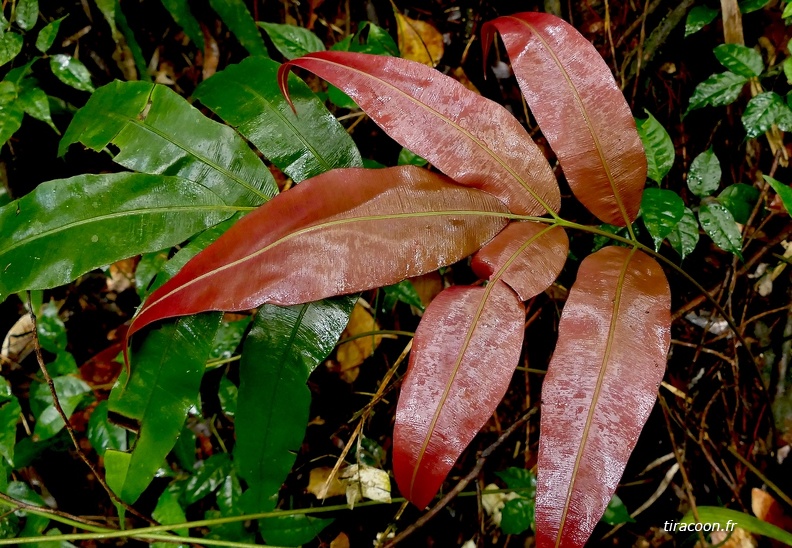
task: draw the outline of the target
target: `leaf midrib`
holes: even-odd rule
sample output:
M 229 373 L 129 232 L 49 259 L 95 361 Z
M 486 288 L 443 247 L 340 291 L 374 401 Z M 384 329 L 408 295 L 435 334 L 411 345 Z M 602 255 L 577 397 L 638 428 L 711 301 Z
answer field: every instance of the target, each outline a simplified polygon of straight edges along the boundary
M 567 83 L 592 138 L 604 172 L 605 172 L 615 200 L 620 213 L 627 226 L 631 225 L 630 220 L 611 171 L 610 166 L 606 159 L 603 149 L 597 134 L 594 130 L 594 126 L 583 103 L 582 99 L 569 74 L 552 49 L 533 25 L 527 21 L 513 16 L 507 16 L 512 19 L 527 27 L 532 34 L 541 42 L 545 49 L 551 57 Z
M 528 185 L 529 184 L 497 154 L 492 149 L 470 132 L 427 104 L 422 102 L 390 83 L 356 68 L 318 57 L 312 57 L 311 59 L 317 61 L 333 65 L 356 73 L 365 77 L 373 79 L 394 90 L 413 103 L 426 110 L 458 131 L 469 139 L 497 163 L 525 190 L 551 215 L 555 215 L 555 211 Z
M 608 364 L 613 348 L 613 342 L 618 324 L 618 319 L 625 279 L 629 265 L 637 249 L 633 246 L 623 263 L 617 282 L 605 351 L 601 362 L 597 379 L 585 423 L 582 431 L 582 435 L 573 468 L 570 482 L 565 499 L 563 510 L 555 543 L 555 548 L 560 548 L 562 536 L 570 506 L 571 500 L 577 480 L 578 473 L 590 432 Z
M 195 206 L 192 205 L 188 206 L 167 206 L 155 208 L 138 209 L 128 210 L 106 214 L 71 222 L 39 233 L 15 242 L 10 246 L 0 250 L 0 256 L 10 252 L 19 247 L 39 239 L 47 237 L 60 232 L 94 223 L 99 223 L 108 220 L 119 218 L 150 215 L 186 211 L 200 211 L 204 210 L 209 212 L 220 211 L 229 211 L 234 212 L 251 210 L 256 208 L 250 207 L 246 207 L 223 205 L 207 205 Z
M 393 219 L 415 218 L 441 216 L 474 216 L 510 218 L 512 214 L 492 211 L 472 210 L 448 210 L 446 211 L 433 211 L 372 215 L 333 220 L 309 226 L 289 233 L 258 250 L 246 256 L 228 263 L 198 276 L 175 288 L 166 294 L 139 310 L 138 317 L 146 311 L 175 294 L 207 278 L 251 260 L 279 245 L 301 235 L 342 225 L 358 222 L 379 221 Z
M 490 280 L 481 299 L 470 326 L 465 335 L 463 345 L 454 363 L 454 368 L 445 388 L 433 417 L 427 434 L 418 455 L 411 480 L 409 490 L 411 497 L 413 492 L 415 481 L 428 445 L 434 433 L 437 421 L 447 400 L 453 383 L 461 365 L 461 362 L 473 336 L 484 308 L 492 290 L 514 261 L 533 243 L 556 226 L 550 225 L 531 237 L 516 250 Z

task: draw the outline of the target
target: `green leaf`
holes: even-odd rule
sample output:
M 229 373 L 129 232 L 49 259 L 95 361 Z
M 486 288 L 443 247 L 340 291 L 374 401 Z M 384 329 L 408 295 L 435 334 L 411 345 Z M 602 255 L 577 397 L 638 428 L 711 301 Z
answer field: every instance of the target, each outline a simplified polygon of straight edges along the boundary
M 669 242 L 675 250 L 683 259 L 693 251 L 699 239 L 699 235 L 698 224 L 694 214 L 690 209 L 686 207 L 682 218 L 668 236 Z
M 15 18 L 16 24 L 22 29 L 26 31 L 32 29 L 38 18 L 38 13 L 39 9 L 38 0 L 19 0 L 16 5 Z
M 31 389 L 30 403 L 32 412 L 36 418 L 34 433 L 38 440 L 45 440 L 51 438 L 64 428 L 65 424 L 55 408 L 49 386 L 45 383 L 37 383 Z M 70 417 L 92 388 L 83 381 L 73 376 L 66 375 L 53 378 L 58 399 L 66 416 Z
M 94 409 L 91 414 L 86 432 L 88 439 L 96 452 L 99 456 L 103 456 L 107 449 L 114 449 L 120 451 L 127 451 L 127 432 L 122 428 L 113 424 L 108 421 L 108 401 L 101 401 Z
M 369 54 L 399 57 L 400 53 L 397 44 L 388 32 L 384 29 L 370 22 L 361 23 L 357 32 L 352 36 L 347 45 L 343 50 Z
M 37 120 L 40 120 L 50 127 L 60 136 L 60 133 L 53 123 L 49 108 L 49 99 L 44 91 L 32 84 L 23 87 L 19 97 L 19 104 L 26 113 Z M 28 83 L 30 79 L 24 81 Z
M 699 506 L 697 510 L 699 520 L 703 523 L 720 524 L 721 530 L 730 531 L 736 526 L 751 533 L 762 535 L 782 542 L 788 545 L 792 545 L 792 534 L 772 524 L 762 521 L 755 517 L 738 511 L 719 507 Z M 692 513 L 688 513 L 681 519 L 680 524 L 695 524 L 695 519 Z
M 648 110 L 644 110 L 648 116 L 646 120 L 636 119 L 636 124 L 638 132 L 646 152 L 648 168 L 647 176 L 651 179 L 659 183 L 668 173 L 673 165 L 675 154 L 673 142 L 664 128 Z
M 151 80 L 148 69 L 147 59 L 145 58 L 132 30 L 128 23 L 124 14 L 120 6 L 120 0 L 113 0 L 115 4 L 115 20 L 118 28 L 123 36 L 118 38 L 116 41 L 120 48 L 125 48 L 131 53 L 134 63 L 141 80 Z
M 720 63 L 727 69 L 734 73 L 748 78 L 760 75 L 764 69 L 764 65 L 761 54 L 757 51 L 744 45 L 736 44 L 722 44 L 714 48 L 713 52 Z
M 213 343 L 213 347 L 209 359 L 216 360 L 228 359 L 232 356 L 240 344 L 247 328 L 252 320 L 252 315 L 239 320 L 231 322 L 223 322 L 218 330 Z
M 730 104 L 736 100 L 748 79 L 743 76 L 738 75 L 731 72 L 724 72 L 726 73 L 714 74 L 696 87 L 688 105 L 685 115 L 691 111 L 697 109 L 707 106 L 724 106 Z
M 792 189 L 788 186 L 768 176 L 762 176 L 769 185 L 775 190 L 782 202 L 788 214 L 792 215 Z
M 90 73 L 81 61 L 65 54 L 58 54 L 50 57 L 50 67 L 52 72 L 61 82 L 74 88 L 83 91 L 93 92 L 95 88 L 92 86 Z
M 240 382 L 235 423 L 236 428 L 235 465 L 239 476 L 250 486 L 243 496 L 243 506 L 247 512 L 269 511 L 275 508 L 278 493 L 295 460 L 296 453 L 302 443 L 309 416 L 311 397 L 306 382 L 313 369 L 330 353 L 346 325 L 356 297 L 343 297 L 334 299 L 290 307 L 266 305 L 260 308 L 244 344 L 240 368 Z
M 8 71 L 8 72 L 3 80 L 5 82 L 10 82 L 17 86 L 21 86 L 25 77 L 31 73 L 33 63 L 40 58 L 35 57 L 25 64 L 14 68 Z
M 412 283 L 408 280 L 403 280 L 396 284 L 382 288 L 385 294 L 384 307 L 387 310 L 391 310 L 395 305 L 397 301 L 402 302 L 415 307 L 421 310 L 425 310 L 420 297 Z
M 194 469 L 196 462 L 196 445 L 197 437 L 193 431 L 185 424 L 172 451 L 181 466 L 186 470 L 190 471 Z
M 61 23 L 66 17 L 65 16 L 51 22 L 39 31 L 35 44 L 36 48 L 43 53 L 47 52 L 54 42 L 58 34 Z
M 56 355 L 55 360 L 46 366 L 51 376 L 56 376 L 78 373 L 78 367 L 72 355 L 66 351 L 67 339 L 65 325 L 59 317 L 59 307 L 50 302 L 41 307 L 41 312 L 38 317 L 37 330 L 42 348 Z
M 129 173 L 99 175 L 82 175 L 68 179 L 51 181 L 38 186 L 33 192 L 12 203 L 0 208 L 0 232 L 5 236 L 0 242 L 0 302 L 6 295 L 26 289 L 44 289 L 64 284 L 93 269 L 139 253 L 153 251 L 179 243 L 191 235 L 228 217 L 236 208 L 224 205 L 217 195 L 202 185 L 178 178 Z
M 239 502 L 242 494 L 242 489 L 236 474 L 232 471 L 224 480 L 216 492 L 217 507 L 221 511 L 207 511 L 205 519 L 220 517 L 240 516 L 243 512 Z M 214 526 L 210 528 L 210 532 L 207 537 L 221 540 L 253 543 L 255 534 L 245 530 L 244 522 L 238 521 Z
M 218 396 L 222 412 L 229 418 L 235 418 L 238 398 L 238 387 L 224 375 L 221 379 L 218 392 Z
M 613 526 L 625 523 L 634 523 L 635 521 L 630 515 L 626 507 L 619 497 L 614 494 L 609 503 L 601 520 L 607 524 Z
M 0 81 L 0 105 L 6 105 L 16 100 L 18 96 L 18 92 L 17 87 L 14 83 L 6 80 L 2 80 L 4 81 Z
M 760 194 L 759 190 L 752 186 L 741 183 L 737 183 L 727 187 L 718 196 L 717 200 L 729 210 L 736 221 L 741 224 L 747 223 L 750 214 L 759 198 Z
M 687 15 L 685 26 L 685 37 L 686 37 L 697 32 L 710 23 L 717 17 L 719 11 L 705 6 L 694 6 Z
M 792 17 L 792 3 L 787 3 L 784 8 L 783 12 L 782 13 L 782 18 L 786 19 L 787 18 Z
M 719 186 L 722 173 L 719 161 L 711 148 L 695 157 L 691 165 L 687 180 L 687 185 L 693 194 L 700 197 L 705 197 L 711 195 Z
M 321 519 L 299 514 L 259 520 L 259 531 L 268 544 L 283 546 L 300 546 L 311 541 L 326 527 L 332 523 L 334 519 Z
M 496 475 L 505 482 L 508 488 L 517 490 L 521 490 L 520 494 L 528 498 L 532 498 L 535 494 L 536 482 L 536 476 L 528 469 L 513 467 L 509 467 L 504 470 L 495 472 Z
M 149 293 L 149 287 L 155 277 L 161 270 L 168 260 L 169 249 L 157 251 L 143 254 L 135 269 L 135 281 L 136 291 L 142 302 Z
M 362 164 L 358 150 L 348 133 L 301 79 L 289 75 L 290 94 L 297 112 L 296 116 L 280 92 L 277 82 L 277 72 L 280 65 L 269 59 L 249 58 L 218 73 L 197 88 L 195 95 L 201 102 L 234 127 L 280 169 L 297 182 L 337 167 L 356 167 Z
M 788 57 L 784 59 L 782 65 L 783 71 L 786 78 L 788 84 L 792 84 L 792 57 Z M 792 6 L 791 2 L 788 6 Z
M 9 483 L 5 491 L 7 495 L 17 500 L 36 506 L 42 507 L 46 506 L 40 495 L 39 495 L 24 482 L 14 481 Z M 50 519 L 39 514 L 28 513 L 22 510 L 17 510 L 15 513 L 17 517 L 25 518 L 25 526 L 18 536 L 21 537 L 38 536 L 42 534 L 49 524 Z
M 23 37 L 17 33 L 9 32 L 3 35 L 0 39 L 0 66 L 3 66 L 15 58 L 21 51 L 23 43 Z
M 744 0 L 738 4 L 741 12 L 744 14 L 753 13 L 751 12 L 757 11 L 763 8 L 769 4 L 770 0 Z
M 24 111 L 18 101 L 0 106 L 0 146 L 6 143 L 17 130 L 21 127 Z
M 702 204 L 699 213 L 699 221 L 703 229 L 711 238 L 716 245 L 725 251 L 733 253 L 741 259 L 742 235 L 734 219 L 728 209 L 718 203 Z
M 153 174 L 176 175 L 195 181 L 212 190 L 229 205 L 254 206 L 261 204 L 277 193 L 277 186 L 270 172 L 244 141 L 230 128 L 207 118 L 176 93 L 164 86 L 141 82 L 124 82 L 116 81 L 97 90 L 74 117 L 59 146 L 59 155 L 63 155 L 71 144 L 79 142 L 96 151 L 102 151 L 110 142 L 120 150 L 113 160 L 131 170 Z
M 268 56 L 266 47 L 254 20 L 248 11 L 243 0 L 209 0 L 209 4 L 220 17 L 223 22 L 237 38 L 242 45 L 252 55 Z
M 530 499 L 516 498 L 506 502 L 501 512 L 502 515 L 500 527 L 503 532 L 508 535 L 518 535 L 532 528 L 532 525 L 534 521 L 535 505 L 534 501 Z
M 202 50 L 205 48 L 204 37 L 200 25 L 193 15 L 189 8 L 189 4 L 188 0 L 161 0 L 161 2 L 171 15 L 176 23 L 181 26 L 184 32 L 197 47 Z
M 205 460 L 202 465 L 193 476 L 191 476 L 186 485 L 184 494 L 188 505 L 192 504 L 203 498 L 216 490 L 230 473 L 232 464 L 229 455 L 225 453 L 221 453 L 212 456 Z
M 428 165 L 428 161 L 420 156 L 412 152 L 406 148 L 402 148 L 399 154 L 398 159 L 397 165 L 413 165 L 421 167 Z
M 10 466 L 14 466 L 14 454 L 16 442 L 17 426 L 21 416 L 21 408 L 17 399 L 12 393 L 10 384 L 4 377 L 0 377 L 0 454 Z
M 742 117 L 742 122 L 749 138 L 755 138 L 767 131 L 775 124 L 783 131 L 792 131 L 792 111 L 785 103 L 781 96 L 774 92 L 764 92 L 752 98 L 748 103 Z
M 60 132 L 54 124 L 51 118 L 49 100 L 45 92 L 36 86 L 31 85 L 23 88 L 18 98 L 19 104 L 25 112 L 32 117 L 48 124 L 60 136 Z
M 151 283 L 148 289 L 149 293 L 153 292 L 178 272 L 181 268 L 201 251 L 216 240 L 239 219 L 239 213 L 229 219 L 200 233 L 184 246 L 170 259 L 165 264 Z
M 282 55 L 289 60 L 306 55 L 306 54 L 325 50 L 324 44 L 314 33 L 307 29 L 294 25 L 259 22 L 257 24 L 266 31 L 275 46 Z
M 179 499 L 178 494 L 168 488 L 163 491 L 158 500 L 155 508 L 152 513 L 152 517 L 159 523 L 166 525 L 185 523 L 187 520 L 184 510 L 179 503 Z M 189 532 L 187 528 L 173 530 L 175 533 L 181 536 L 188 536 Z M 170 543 L 156 543 L 164 546 L 169 546 L 173 547 L 174 545 Z
M 685 205 L 681 197 L 671 190 L 652 188 L 645 188 L 641 203 L 641 211 L 644 224 L 656 243 L 656 248 L 670 234 L 681 220 L 685 212 Z
M 209 313 L 177 319 L 148 333 L 140 348 L 131 354 L 132 374 L 127 383 L 123 373 L 110 395 L 109 410 L 123 417 L 126 423 L 135 423 L 139 425 L 138 437 L 132 452 L 122 452 L 108 449 L 104 456 L 108 484 L 126 502 L 133 504 L 149 484 L 173 447 L 181 431 L 188 411 L 196 399 L 213 338 L 221 319 L 221 313 Z

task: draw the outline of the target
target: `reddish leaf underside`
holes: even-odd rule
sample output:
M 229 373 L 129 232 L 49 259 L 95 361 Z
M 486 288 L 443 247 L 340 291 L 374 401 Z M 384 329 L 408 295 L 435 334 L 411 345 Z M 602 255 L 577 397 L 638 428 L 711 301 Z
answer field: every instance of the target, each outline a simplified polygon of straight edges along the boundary
M 569 24 L 550 14 L 529 12 L 499 18 L 483 25 L 485 57 L 496 30 L 500 33 L 511 61 L 514 73 L 531 110 L 557 156 L 572 190 L 577 198 L 603 222 L 623 227 L 637 217 L 646 176 L 646 157 L 630 110 L 607 65 L 591 43 Z
M 657 388 L 663 377 L 670 340 L 670 290 L 663 271 L 655 260 L 637 250 L 620 247 L 606 247 L 583 260 L 562 313 L 557 346 L 543 384 L 536 506 L 537 547 L 582 547 L 603 514 L 656 399 Z
M 278 72 L 281 89 L 288 98 L 287 74 L 295 65 L 310 71 L 343 90 L 392 138 L 413 152 L 425 158 L 445 174 L 464 185 L 490 192 L 505 202 L 513 213 L 528 215 L 541 215 L 550 210 L 557 212 L 560 206 L 560 194 L 557 182 L 547 161 L 521 124 L 502 106 L 471 91 L 455 80 L 425 65 L 404 59 L 356 53 L 327 51 L 314 53 L 285 63 Z
M 420 509 L 425 508 L 437 492 L 456 460 L 490 417 L 505 394 L 520 356 L 524 331 L 525 309 L 516 294 L 500 280 L 483 287 L 454 286 L 445 290 L 432 301 L 416 331 L 407 372 L 398 402 L 393 441 L 393 459 L 394 475 L 401 493 Z
M 508 222 L 505 205 L 490 194 L 455 184 L 444 176 L 411 166 L 376 170 L 353 168 L 333 170 L 308 180 L 276 197 L 244 217 L 215 242 L 185 265 L 182 270 L 147 299 L 129 329 L 128 336 L 157 320 L 211 310 L 245 310 L 267 303 L 282 305 L 298 304 L 395 283 L 405 278 L 429 272 L 470 255 L 499 232 Z
M 475 255 L 471 263 L 472 270 L 482 279 L 500 279 L 516 291 L 521 300 L 525 301 L 540 293 L 551 285 L 561 271 L 567 259 L 569 245 L 568 238 L 563 228 L 532 222 L 514 222 L 509 225 Z

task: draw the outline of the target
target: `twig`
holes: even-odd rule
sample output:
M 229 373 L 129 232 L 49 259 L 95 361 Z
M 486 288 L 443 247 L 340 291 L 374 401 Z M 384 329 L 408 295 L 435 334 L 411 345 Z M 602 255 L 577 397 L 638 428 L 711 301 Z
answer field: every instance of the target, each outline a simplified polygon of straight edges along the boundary
M 52 395 L 54 407 L 64 422 L 66 430 L 78 455 L 91 472 L 114 503 L 121 506 L 133 515 L 149 523 L 157 525 L 155 521 L 136 510 L 118 497 L 113 491 L 82 449 L 69 419 L 59 401 L 54 382 L 45 365 L 37 330 L 37 319 L 32 302 L 30 291 L 27 291 L 27 297 L 29 312 L 32 320 L 33 332 L 34 351 L 41 371 Z
M 538 409 L 535 407 L 530 409 L 508 428 L 503 433 L 494 443 L 482 451 L 475 465 L 471 471 L 457 483 L 457 485 L 450 491 L 432 508 L 406 529 L 384 546 L 390 548 L 401 542 L 411 535 L 434 517 L 457 496 L 461 493 L 468 483 L 479 475 L 488 457 L 502 445 L 507 439 L 536 413 Z

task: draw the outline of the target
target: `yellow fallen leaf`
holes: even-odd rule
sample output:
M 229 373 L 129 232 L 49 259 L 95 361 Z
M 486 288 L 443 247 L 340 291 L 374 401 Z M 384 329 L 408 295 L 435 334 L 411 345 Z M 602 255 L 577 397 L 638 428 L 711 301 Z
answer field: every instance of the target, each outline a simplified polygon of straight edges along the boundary
M 441 276 L 435 271 L 430 273 L 415 277 L 409 279 L 421 300 L 422 305 L 426 308 L 431 302 L 443 289 L 443 281 Z
M 438 64 L 444 53 L 443 35 L 433 26 L 429 22 L 414 20 L 397 13 L 396 17 L 398 32 L 398 45 L 402 57 L 434 67 Z
M 349 538 L 346 534 L 342 532 L 330 543 L 330 548 L 350 548 L 350 543 Z
M 356 502 L 364 498 L 376 501 L 389 503 L 391 502 L 389 474 L 386 471 L 365 465 L 359 465 L 355 464 L 348 467 L 341 472 L 341 478 L 344 482 L 346 486 L 346 492 L 347 502 L 352 510 Z
M 336 352 L 339 374 L 344 381 L 352 383 L 359 375 L 359 367 L 368 357 L 372 355 L 381 342 L 382 337 L 378 335 L 360 337 L 348 342 L 342 342 L 346 338 L 361 334 L 380 330 L 379 325 L 370 313 L 359 301 L 353 309 L 349 322 L 342 335 L 341 342 Z
M 6 335 L 0 347 L 0 363 L 5 363 L 18 364 L 28 355 L 34 350 L 33 321 L 31 315 L 28 313 L 18 319 Z
M 344 495 L 346 492 L 346 486 L 335 476 L 329 484 L 327 481 L 329 479 L 333 469 L 332 467 L 321 467 L 310 470 L 309 483 L 306 491 L 316 496 L 320 501 L 330 497 Z

